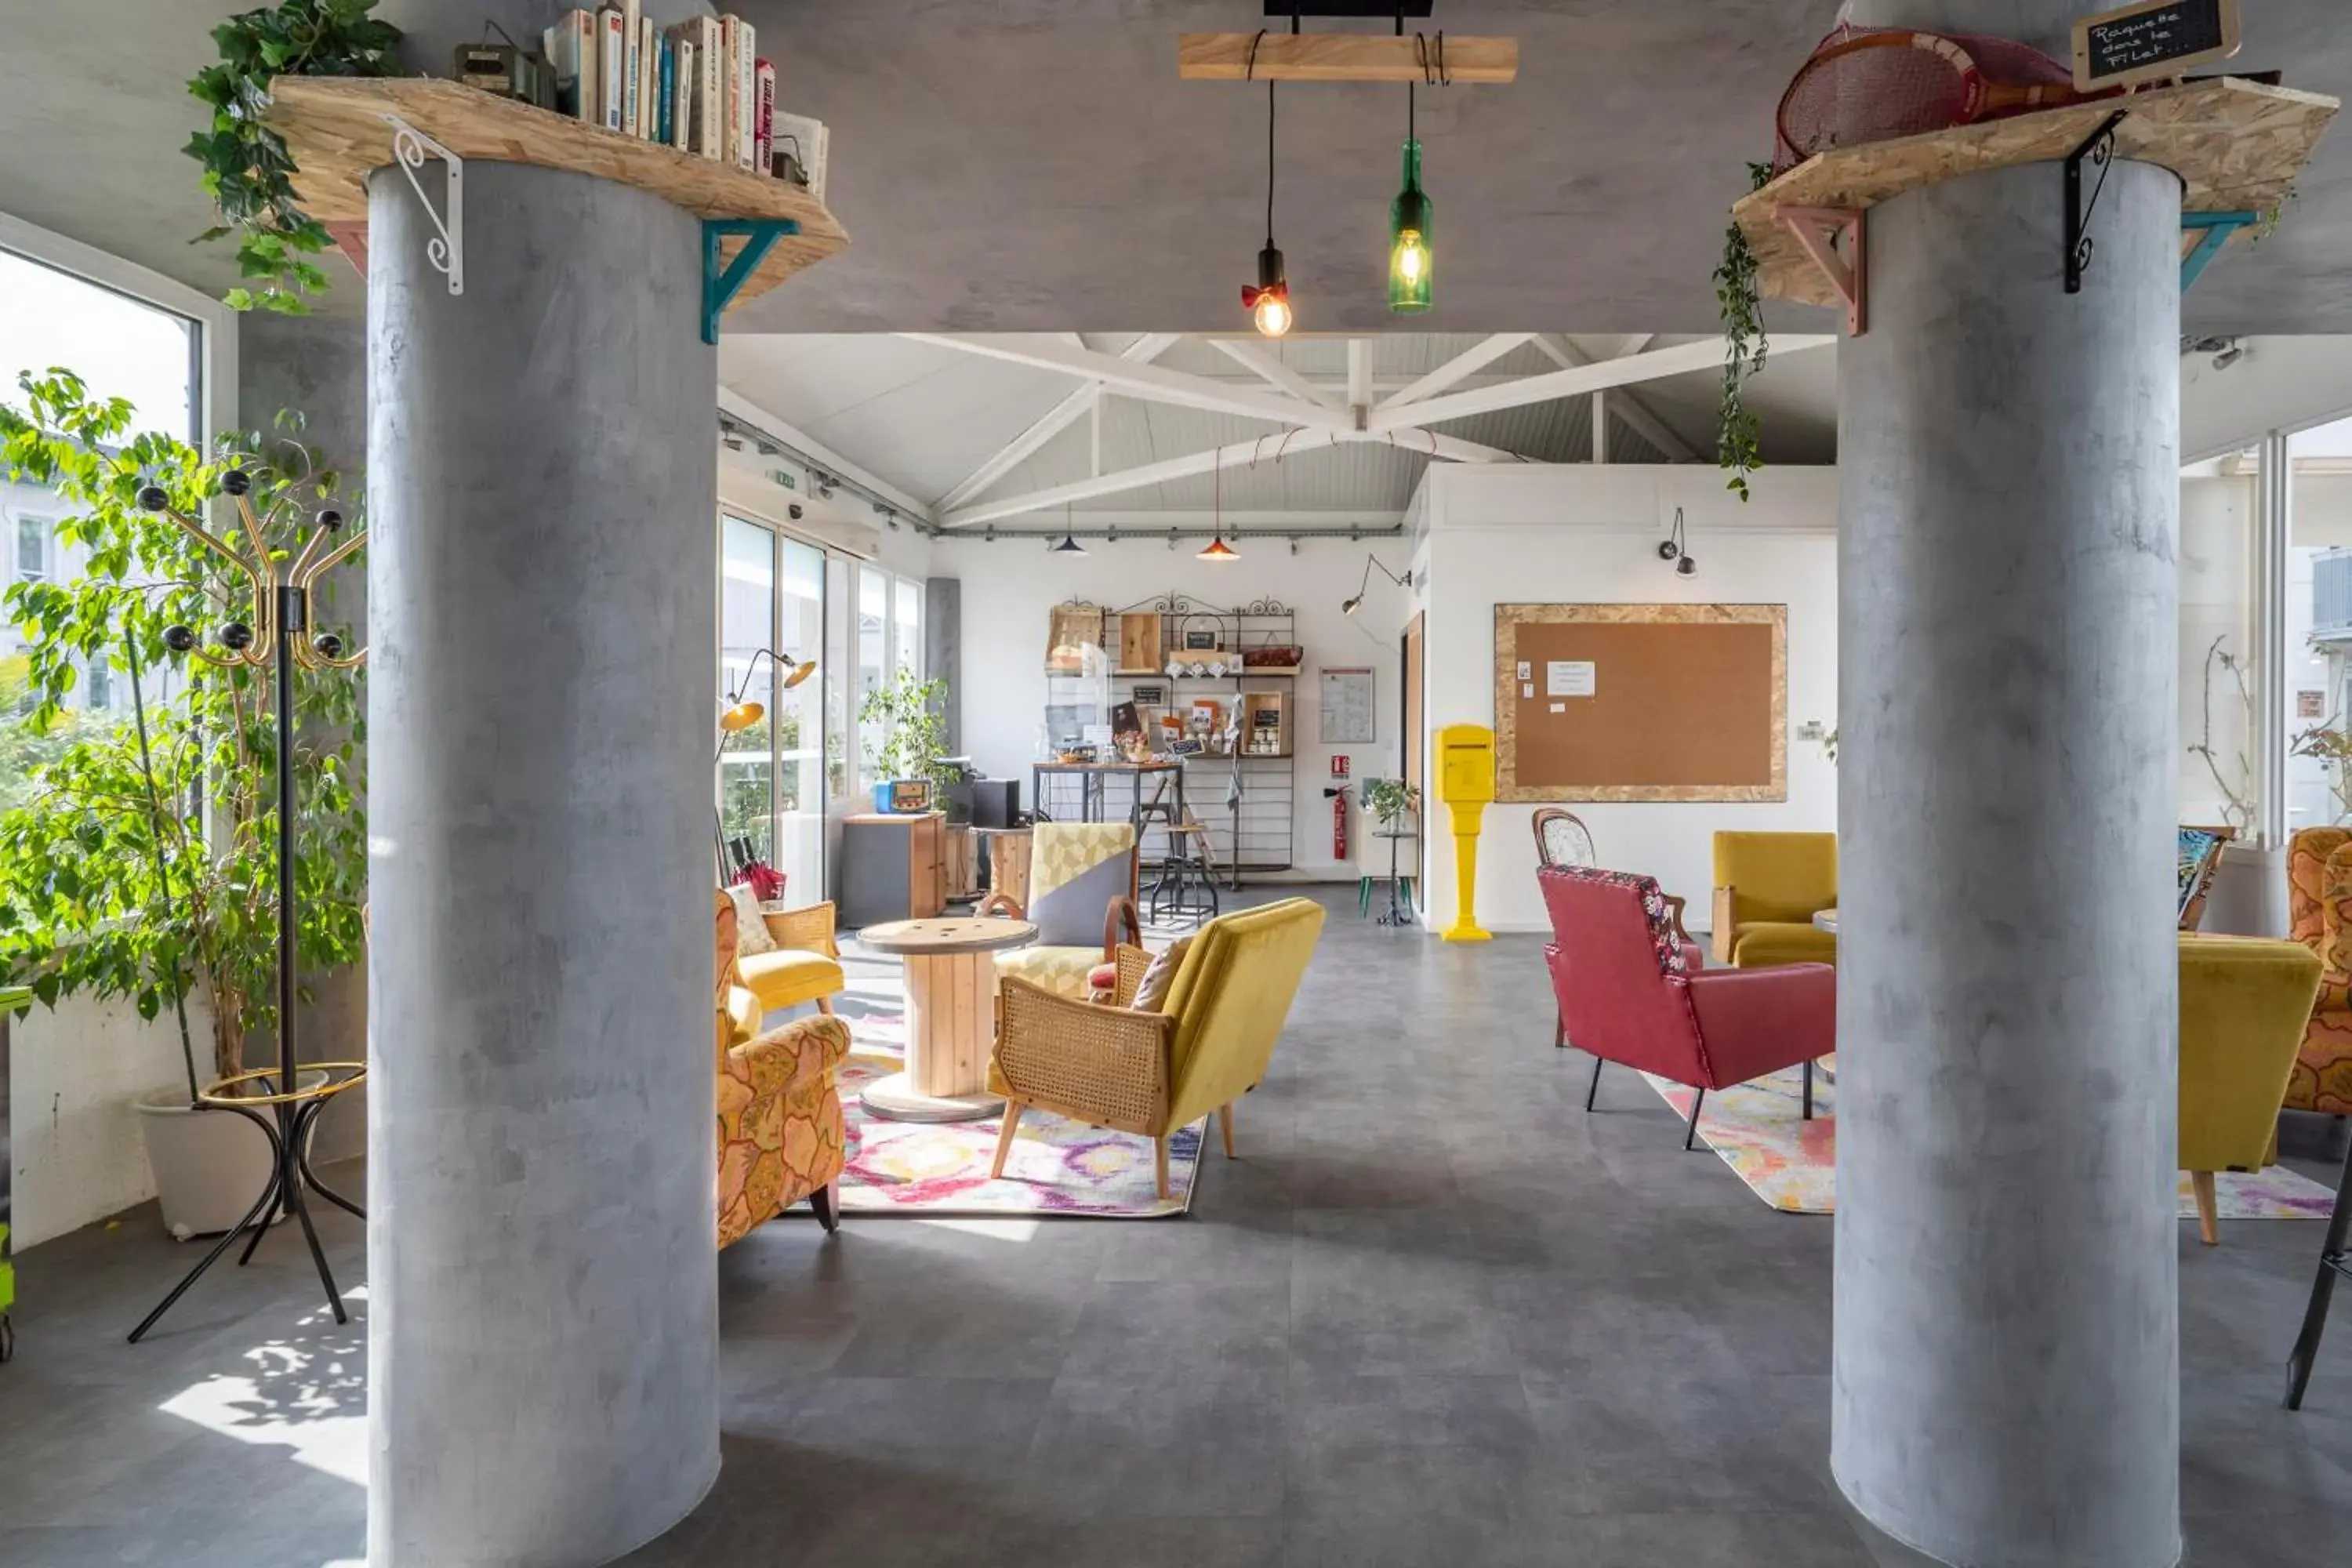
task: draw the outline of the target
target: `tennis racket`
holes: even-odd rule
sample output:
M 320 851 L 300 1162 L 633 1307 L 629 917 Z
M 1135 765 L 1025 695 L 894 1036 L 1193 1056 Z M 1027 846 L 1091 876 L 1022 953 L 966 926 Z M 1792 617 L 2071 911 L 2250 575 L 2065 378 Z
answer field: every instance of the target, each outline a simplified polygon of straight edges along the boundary
M 1786 89 L 1777 110 L 1776 127 L 1783 145 L 1801 159 L 1832 148 L 1927 132 L 2007 114 L 2115 96 L 2113 89 L 2083 94 L 2063 79 L 2020 83 L 1990 80 L 1972 43 L 1949 36 L 1907 29 L 1855 33 L 1825 45 L 1808 59 Z M 2025 60 L 2028 71 L 2045 64 L 2053 76 L 2063 68 L 2021 46 L 2008 45 L 2004 66 Z

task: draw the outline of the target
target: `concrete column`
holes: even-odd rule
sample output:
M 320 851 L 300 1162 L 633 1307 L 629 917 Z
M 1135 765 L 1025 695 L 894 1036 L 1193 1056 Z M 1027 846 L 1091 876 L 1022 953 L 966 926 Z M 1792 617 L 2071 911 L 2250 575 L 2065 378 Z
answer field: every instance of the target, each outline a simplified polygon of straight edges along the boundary
M 943 713 L 946 754 L 962 754 L 961 700 L 964 692 L 961 667 L 961 584 L 958 578 L 933 574 L 924 584 L 924 609 L 925 669 L 928 678 L 944 680 L 947 688 Z
M 2091 227 L 2097 247 L 2080 294 L 2062 290 L 2062 172 L 2052 163 L 1971 174 L 1896 197 L 1869 214 L 1870 326 L 1841 348 L 1841 889 L 1833 1470 L 1847 1496 L 1878 1526 L 1942 1561 L 1976 1568 L 2167 1568 L 2179 1558 L 2176 1152 L 2177 984 L 2172 871 L 2177 762 L 2179 181 L 2160 167 L 2121 162 L 2110 173 Z
M 370 1205 L 371 1563 L 379 1568 L 602 1563 L 671 1527 L 705 1494 L 719 1469 L 709 839 L 716 550 L 715 353 L 698 338 L 698 222 L 655 195 L 573 174 L 483 161 L 466 167 L 465 294 L 454 299 L 424 254 L 430 229 L 400 174 L 379 169 L 372 182 L 369 299 L 372 897 Z

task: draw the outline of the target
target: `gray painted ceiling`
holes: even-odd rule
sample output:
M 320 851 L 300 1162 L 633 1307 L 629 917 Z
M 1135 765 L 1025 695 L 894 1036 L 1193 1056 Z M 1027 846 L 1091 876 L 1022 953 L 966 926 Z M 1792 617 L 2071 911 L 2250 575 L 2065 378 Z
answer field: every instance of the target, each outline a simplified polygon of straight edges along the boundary
M 1244 0 L 737 0 L 778 60 L 782 101 L 833 126 L 832 202 L 856 241 L 846 253 L 730 317 L 730 331 L 1224 330 L 1239 323 L 1238 292 L 1261 238 L 1265 95 L 1241 84 L 1179 82 L 1174 37 L 1183 30 L 1247 27 L 1259 18 Z M 1454 32 L 1512 32 L 1523 46 L 1516 85 L 1424 91 L 1421 124 L 1438 218 L 1441 306 L 1414 327 L 1440 331 L 1707 331 L 1716 321 L 1708 277 L 1745 161 L 1763 154 L 1778 90 L 1835 11 L 1829 0 L 1444 0 L 1438 19 Z M 194 167 L 178 151 L 196 116 L 181 83 L 210 53 L 205 26 L 233 6 L 192 0 L 0 0 L 0 208 L 211 289 L 231 282 L 227 251 L 184 244 L 208 220 Z M 1277 236 L 1287 254 L 1303 330 L 1387 331 L 1379 289 L 1386 205 L 1393 191 L 1404 104 L 1394 88 L 1285 88 Z M 2352 128 L 2339 128 L 2324 144 L 2276 237 L 2219 262 L 2186 303 L 2189 329 L 2200 332 L 2351 331 Z M 2352 37 L 2345 0 L 2263 0 L 2245 8 L 2246 68 L 2284 67 L 2294 86 L 2352 92 Z M 561 7 L 530 0 L 397 0 L 385 13 L 428 28 L 436 47 L 490 11 L 514 24 Z M 1819 330 L 1820 313 L 1791 310 L 1782 324 Z M 334 308 L 357 310 L 360 290 L 344 288 Z

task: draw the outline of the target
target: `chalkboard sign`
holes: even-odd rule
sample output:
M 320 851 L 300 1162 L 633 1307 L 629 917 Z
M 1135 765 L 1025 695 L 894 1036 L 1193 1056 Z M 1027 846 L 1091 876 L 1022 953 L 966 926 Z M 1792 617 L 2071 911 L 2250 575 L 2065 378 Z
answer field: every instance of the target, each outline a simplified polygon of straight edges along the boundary
M 2241 45 L 2237 0 L 2142 0 L 2138 3 L 2076 21 L 2073 36 L 2073 72 L 2075 87 L 2085 91 L 2178 76 L 2190 66 L 2234 56 Z

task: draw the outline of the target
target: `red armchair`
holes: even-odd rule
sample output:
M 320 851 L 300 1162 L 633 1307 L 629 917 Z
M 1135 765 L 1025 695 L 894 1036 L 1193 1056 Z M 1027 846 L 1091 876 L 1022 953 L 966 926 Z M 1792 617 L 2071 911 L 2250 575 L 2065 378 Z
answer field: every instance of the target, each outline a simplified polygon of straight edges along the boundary
M 1811 1060 L 1834 1049 L 1835 969 L 1830 964 L 1801 963 L 1751 970 L 1697 971 L 1672 919 L 1668 900 L 1652 878 L 1588 868 L 1558 866 L 1538 872 L 1555 937 L 1545 954 L 1570 1039 L 1596 1058 L 1586 1110 L 1592 1110 L 1602 1062 L 1612 1061 L 1696 1088 L 1684 1146 L 1691 1148 L 1704 1094 L 1795 1065 L 1804 1067 L 1803 1115 L 1811 1118 Z

